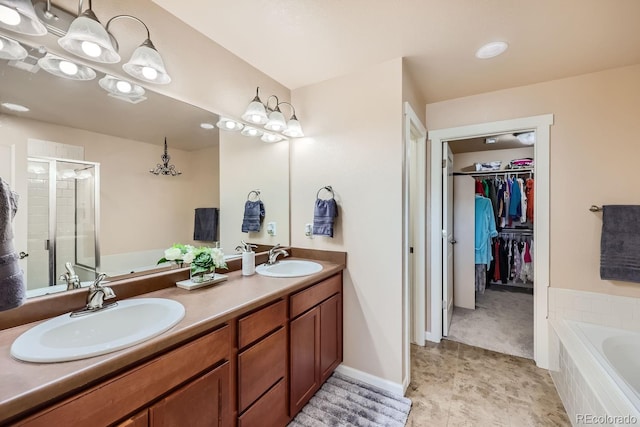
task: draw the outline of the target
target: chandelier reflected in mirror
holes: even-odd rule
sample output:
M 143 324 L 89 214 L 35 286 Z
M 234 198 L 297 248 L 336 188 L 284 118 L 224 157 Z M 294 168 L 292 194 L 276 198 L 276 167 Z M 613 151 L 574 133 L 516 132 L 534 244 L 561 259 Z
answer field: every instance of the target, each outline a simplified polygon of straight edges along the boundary
M 176 170 L 174 165 L 170 165 L 169 162 L 171 158 L 168 152 L 167 139 L 165 136 L 164 145 L 164 153 L 161 157 L 163 164 L 158 163 L 155 168 L 150 170 L 149 172 L 155 175 L 176 176 L 181 175 L 182 172 Z

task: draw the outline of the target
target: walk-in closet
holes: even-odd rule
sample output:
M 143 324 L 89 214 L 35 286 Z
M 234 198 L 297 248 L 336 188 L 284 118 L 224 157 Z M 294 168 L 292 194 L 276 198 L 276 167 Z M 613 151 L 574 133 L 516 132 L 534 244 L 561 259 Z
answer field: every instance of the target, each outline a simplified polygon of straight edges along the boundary
M 534 258 L 535 196 L 534 192 L 535 174 L 534 143 L 536 134 L 524 132 L 447 142 L 453 155 L 453 233 L 455 237 L 453 283 L 453 315 L 447 339 L 522 357 L 533 358 Z

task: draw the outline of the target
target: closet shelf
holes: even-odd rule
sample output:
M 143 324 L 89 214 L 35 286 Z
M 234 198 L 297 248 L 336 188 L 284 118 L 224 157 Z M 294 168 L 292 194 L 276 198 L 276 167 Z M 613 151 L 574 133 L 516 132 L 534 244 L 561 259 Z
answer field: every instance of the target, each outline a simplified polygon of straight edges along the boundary
M 513 169 L 490 171 L 481 171 L 459 172 L 454 172 L 453 175 L 456 176 L 466 175 L 471 176 L 489 176 L 494 175 L 492 176 L 500 175 L 504 176 L 509 175 L 532 174 L 534 173 L 534 168 L 523 168 L 521 169 Z

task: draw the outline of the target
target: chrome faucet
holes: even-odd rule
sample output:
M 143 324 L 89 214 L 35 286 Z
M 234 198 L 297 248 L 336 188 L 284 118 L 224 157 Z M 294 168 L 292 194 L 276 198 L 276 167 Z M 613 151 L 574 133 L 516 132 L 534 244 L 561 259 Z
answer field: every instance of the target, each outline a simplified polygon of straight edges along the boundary
M 64 280 L 67 284 L 67 290 L 71 290 L 80 288 L 81 286 L 80 280 L 78 276 L 75 271 L 71 262 L 66 262 L 65 265 L 67 272 L 59 277 L 59 280 Z
M 280 244 L 277 244 L 271 248 L 268 253 L 268 260 L 266 264 L 268 265 L 272 265 L 277 263 L 278 262 L 277 258 L 279 255 L 283 255 L 284 257 L 288 257 L 289 253 L 285 250 L 281 248 Z
M 89 288 L 87 298 L 87 303 L 85 307 L 71 313 L 72 317 L 80 316 L 117 305 L 117 303 L 112 303 L 106 304 L 103 302 L 116 297 L 115 293 L 109 286 L 104 286 L 101 282 L 107 275 L 104 273 L 100 273 L 93 283 Z

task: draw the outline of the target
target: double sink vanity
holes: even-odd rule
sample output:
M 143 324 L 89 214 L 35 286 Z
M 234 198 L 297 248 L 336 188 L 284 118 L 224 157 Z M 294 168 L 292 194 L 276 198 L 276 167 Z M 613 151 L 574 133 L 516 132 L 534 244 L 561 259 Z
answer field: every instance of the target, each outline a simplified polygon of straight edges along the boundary
M 0 363 L 2 370 L 0 388 L 0 425 L 43 426 L 59 425 L 178 426 L 284 426 L 292 419 L 342 361 L 342 271 L 346 265 L 346 253 L 290 248 L 292 259 L 258 269 L 259 275 L 241 276 L 239 260 L 229 262 L 228 280 L 214 286 L 189 291 L 172 286 L 189 273 L 185 268 L 111 284 L 119 300 L 117 306 L 76 318 L 60 315 L 78 308 L 77 302 L 88 291 L 80 290 L 44 297 L 6 314 L 0 312 L 0 327 L 14 326 L 0 331 Z M 267 257 L 258 255 L 258 264 Z

